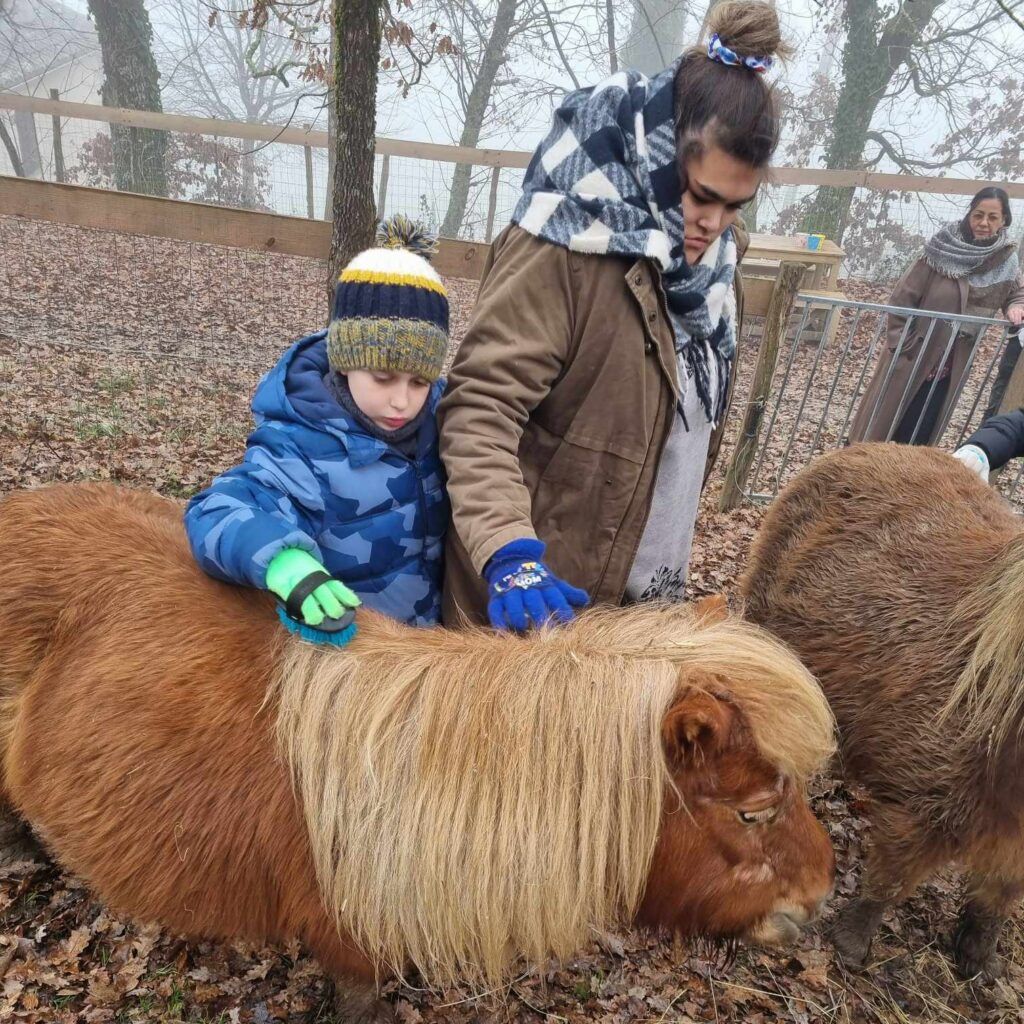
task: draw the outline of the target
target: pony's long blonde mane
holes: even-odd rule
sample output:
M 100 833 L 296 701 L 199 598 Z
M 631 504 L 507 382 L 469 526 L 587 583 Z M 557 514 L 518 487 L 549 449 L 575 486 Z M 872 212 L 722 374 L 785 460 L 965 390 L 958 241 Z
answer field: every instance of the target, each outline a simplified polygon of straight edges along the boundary
M 961 734 L 971 742 L 984 744 L 988 749 L 997 750 L 1015 733 L 1018 740 L 1024 731 L 1024 538 L 1018 537 L 1003 548 L 987 577 L 958 603 L 952 626 L 954 631 L 964 636 L 959 650 L 969 652 L 967 660 L 939 716 L 940 723 L 958 715 Z
M 832 717 L 819 687 L 790 653 L 755 627 L 734 620 L 700 625 L 686 608 L 589 611 L 570 626 L 520 637 L 480 631 L 413 630 L 363 614 L 367 626 L 351 647 L 340 651 L 290 641 L 269 698 L 279 703 L 277 734 L 300 793 L 324 901 L 372 960 L 400 971 L 411 961 L 430 984 L 441 984 L 457 976 L 481 985 L 498 982 L 515 959 L 568 955 L 586 943 L 594 928 L 612 928 L 632 918 L 645 889 L 669 778 L 659 730 L 687 668 L 718 677 L 743 712 L 764 755 L 797 780 L 803 781 L 832 750 Z

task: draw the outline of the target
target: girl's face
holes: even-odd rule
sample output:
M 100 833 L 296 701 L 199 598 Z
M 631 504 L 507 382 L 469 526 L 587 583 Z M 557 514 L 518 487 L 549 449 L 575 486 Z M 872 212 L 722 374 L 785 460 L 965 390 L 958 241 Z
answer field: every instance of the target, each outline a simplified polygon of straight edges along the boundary
M 994 237 L 1004 225 L 1004 219 L 1001 202 L 993 197 L 982 201 L 969 213 L 968 222 L 975 239 L 979 240 Z
M 424 406 L 430 391 L 430 383 L 421 377 L 404 372 L 358 369 L 346 373 L 350 391 L 359 409 L 380 428 L 391 431 L 399 429 L 417 416 Z
M 761 171 L 730 155 L 716 145 L 707 145 L 701 154 L 692 157 L 685 163 L 686 187 L 682 199 L 685 235 L 685 251 L 687 262 L 692 265 L 699 261 L 709 246 L 730 226 L 735 222 L 741 208 L 753 199 L 761 182 Z

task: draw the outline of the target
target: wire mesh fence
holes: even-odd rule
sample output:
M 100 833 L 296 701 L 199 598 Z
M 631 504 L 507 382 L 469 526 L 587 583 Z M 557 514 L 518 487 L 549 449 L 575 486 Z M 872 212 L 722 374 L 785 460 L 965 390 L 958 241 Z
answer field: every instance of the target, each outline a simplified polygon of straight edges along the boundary
M 292 216 L 326 219 L 328 198 L 328 162 L 326 149 L 316 145 L 305 146 L 282 142 L 260 142 L 171 131 L 165 131 L 168 197 L 267 211 Z M 28 118 L 36 145 L 23 170 L 40 179 L 114 189 L 111 125 L 70 118 L 60 118 L 59 145 L 55 145 L 54 117 L 21 111 L 20 118 Z M 380 154 L 375 157 L 374 190 L 381 216 L 399 212 L 416 217 L 437 233 L 447 217 L 456 163 Z M 479 242 L 500 231 L 509 221 L 518 197 L 523 172 L 519 167 L 496 168 L 497 182 L 491 181 L 495 168 L 473 167 L 460 228 L 455 237 Z M 0 175 L 16 173 L 7 151 L 0 146 Z
M 326 218 L 328 199 L 328 163 L 326 149 L 319 143 L 306 146 L 292 142 L 257 141 L 167 130 L 166 134 L 168 186 L 171 197 L 275 212 L 293 216 Z M 473 166 L 465 199 L 451 194 L 457 164 L 439 159 L 377 154 L 375 161 L 374 190 L 380 215 L 401 212 L 422 220 L 433 230 L 469 241 L 488 240 L 508 224 L 519 196 L 523 173 L 521 166 Z M 878 280 L 898 274 L 905 264 L 907 247 L 915 247 L 941 225 L 962 217 L 967 195 L 859 188 L 853 190 L 854 227 L 847 244 L 848 267 L 861 277 Z M 48 180 L 113 187 L 110 124 L 19 110 L 23 135 L 35 139 L 26 173 Z M 752 230 L 785 235 L 808 225 L 801 219 L 817 191 L 817 186 L 769 183 L 760 190 L 755 208 L 745 211 Z M 8 155 L 0 146 L 0 174 L 14 173 Z M 1018 220 L 1024 223 L 1024 199 L 1012 198 L 1011 207 Z M 464 207 L 460 219 L 449 215 L 453 207 Z

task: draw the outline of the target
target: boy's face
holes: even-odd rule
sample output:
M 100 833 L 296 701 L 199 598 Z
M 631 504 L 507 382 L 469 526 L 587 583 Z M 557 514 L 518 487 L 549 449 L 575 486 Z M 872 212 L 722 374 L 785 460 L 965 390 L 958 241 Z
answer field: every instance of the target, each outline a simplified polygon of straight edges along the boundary
M 346 375 L 351 393 L 360 410 L 380 428 L 391 431 L 399 429 L 420 413 L 430 392 L 430 383 L 421 377 L 404 372 L 369 370 L 349 370 Z

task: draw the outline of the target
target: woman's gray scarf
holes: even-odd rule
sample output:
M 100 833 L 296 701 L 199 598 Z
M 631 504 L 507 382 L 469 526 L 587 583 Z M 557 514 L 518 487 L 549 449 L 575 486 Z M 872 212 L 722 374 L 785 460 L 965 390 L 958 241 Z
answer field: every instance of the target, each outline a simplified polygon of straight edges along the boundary
M 1016 242 L 1009 241 L 1004 228 L 987 244 L 965 240 L 960 222 L 952 222 L 937 231 L 925 245 L 924 256 L 926 264 L 936 272 L 954 279 L 969 278 L 971 286 L 980 288 L 1003 283 L 1016 278 L 1019 266 Z
M 596 86 L 569 93 L 555 114 L 553 128 L 535 152 L 525 176 L 522 195 L 511 219 L 524 230 L 553 244 L 579 252 L 652 259 L 660 267 L 678 354 L 695 386 L 707 419 L 716 424 L 723 415 L 736 342 L 734 278 L 737 256 L 734 232 L 728 228 L 693 267 L 685 261 L 682 198 L 675 137 L 673 87 L 678 61 L 651 79 L 631 70 L 617 73 Z

